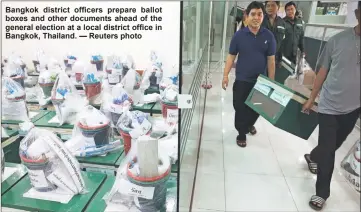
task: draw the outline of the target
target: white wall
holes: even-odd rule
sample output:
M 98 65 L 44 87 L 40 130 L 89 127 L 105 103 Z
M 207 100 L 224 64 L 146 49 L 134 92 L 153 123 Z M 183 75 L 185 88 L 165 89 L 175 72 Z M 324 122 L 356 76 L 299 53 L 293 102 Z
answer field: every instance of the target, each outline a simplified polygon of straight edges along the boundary
M 347 5 L 347 14 L 345 22 L 345 24 L 348 24 L 357 25 L 357 21 L 354 10 L 358 7 L 358 3 L 357 1 L 355 2 L 348 2 Z
M 173 66 L 179 67 L 180 37 L 180 2 L 137 2 L 139 1 L 127 2 L 114 1 L 108 2 L 87 2 L 83 1 L 73 2 L 68 1 L 64 2 L 51 1 L 51 4 L 45 1 L 41 2 L 11 2 L 7 1 L 2 3 L 3 10 L 1 11 L 3 23 L 2 32 L 2 57 L 14 52 L 21 55 L 29 66 L 33 67 L 32 62 L 38 49 L 44 50 L 47 54 L 52 56 L 57 60 L 62 61 L 65 55 L 70 52 L 81 60 L 86 62 L 90 61 L 92 53 L 101 53 L 106 60 L 107 55 L 114 54 L 119 55 L 123 53 L 132 55 L 136 63 L 137 68 L 146 68 L 150 61 L 150 51 L 155 50 L 162 61 L 164 65 L 164 71 L 171 70 Z M 13 40 L 5 39 L 5 34 L 4 25 L 15 25 L 28 24 L 31 22 L 12 22 L 14 23 L 5 22 L 5 9 L 7 6 L 14 7 L 38 7 L 41 13 L 43 8 L 49 6 L 54 7 L 70 7 L 70 10 L 77 7 L 100 8 L 104 10 L 103 14 L 99 14 L 89 13 L 88 16 L 105 16 L 108 8 L 137 8 L 138 22 L 126 22 L 132 25 L 140 23 L 139 17 L 143 15 L 140 11 L 140 7 L 162 7 L 163 13 L 154 15 L 162 16 L 163 21 L 159 23 L 163 26 L 163 31 L 142 31 L 143 38 L 140 40 L 105 40 L 93 40 L 86 38 L 80 38 L 73 40 L 47 40 L 43 39 L 39 40 Z M 87 35 L 87 31 L 76 31 L 76 35 Z M 85 23 L 75 22 L 76 23 L 66 22 L 66 25 L 74 24 L 77 25 L 82 25 Z M 120 34 L 122 31 L 107 31 L 107 33 L 116 34 Z M 156 22 L 141 22 L 148 25 L 155 25 Z M 74 13 L 58 15 L 71 17 Z M 113 20 L 108 24 L 121 24 Z M 13 33 L 22 33 L 25 31 L 13 31 Z M 43 24 L 52 24 L 52 22 L 45 21 Z M 106 31 L 98 31 L 100 35 Z M 30 17 L 33 14 L 28 14 L 24 16 Z M 86 23 L 96 25 L 101 23 Z M 127 14 L 127 16 L 134 16 L 134 14 Z M 113 14 L 112 17 L 120 14 Z M 133 31 L 128 31 L 128 33 L 133 33 Z M 41 37 L 43 33 L 38 33 Z M 35 25 L 41 23 L 33 23 Z M 42 16 L 42 13 L 37 14 Z

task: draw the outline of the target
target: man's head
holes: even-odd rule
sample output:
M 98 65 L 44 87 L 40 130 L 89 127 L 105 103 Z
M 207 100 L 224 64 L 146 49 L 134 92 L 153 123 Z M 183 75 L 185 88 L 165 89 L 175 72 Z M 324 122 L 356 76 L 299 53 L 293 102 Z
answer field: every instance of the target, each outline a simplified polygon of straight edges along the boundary
M 280 7 L 280 1 L 265 1 L 265 5 L 267 14 L 271 16 L 276 16 L 278 11 Z
M 262 3 L 261 2 L 253 1 L 248 6 L 246 10 L 247 18 L 248 22 L 248 26 L 252 28 L 259 28 L 261 25 L 263 21 L 264 15 L 264 7 Z
M 361 6 L 361 1 L 358 1 L 358 6 L 356 10 L 355 9 L 355 14 L 359 24 L 360 24 L 360 20 Z
M 297 7 L 296 9 L 296 5 L 295 3 L 291 1 L 292 2 L 288 2 L 285 6 L 286 16 L 289 18 L 294 19 L 296 13 Z

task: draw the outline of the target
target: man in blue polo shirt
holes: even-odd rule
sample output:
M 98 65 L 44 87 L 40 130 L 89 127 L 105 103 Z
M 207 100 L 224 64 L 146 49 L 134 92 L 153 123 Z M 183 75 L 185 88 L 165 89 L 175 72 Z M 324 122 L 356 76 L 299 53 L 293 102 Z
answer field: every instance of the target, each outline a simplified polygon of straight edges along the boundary
M 235 111 L 235 127 L 238 132 L 237 141 L 237 145 L 241 147 L 246 147 L 246 134 L 250 133 L 252 135 L 256 134 L 257 132 L 254 125 L 257 120 L 259 115 L 250 108 L 244 103 L 255 84 L 259 75 L 268 75 L 269 78 L 274 79 L 275 73 L 275 65 L 276 41 L 274 36 L 271 31 L 261 26 L 264 15 L 264 5 L 260 2 L 253 2 L 248 5 L 246 12 L 248 19 L 248 26 L 240 30 L 234 35 L 230 44 L 229 53 L 227 57 L 222 84 L 223 90 L 228 87 L 229 80 L 228 76 L 237 55 L 238 57 L 236 68 L 236 79 L 233 86 L 233 104 Z

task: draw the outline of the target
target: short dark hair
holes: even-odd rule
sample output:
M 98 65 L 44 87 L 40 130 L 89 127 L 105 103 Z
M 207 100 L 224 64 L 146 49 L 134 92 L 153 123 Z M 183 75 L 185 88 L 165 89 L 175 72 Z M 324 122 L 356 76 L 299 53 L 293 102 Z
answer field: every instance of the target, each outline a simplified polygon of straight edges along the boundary
M 288 2 L 285 6 L 285 9 L 287 9 L 287 7 L 294 6 L 297 10 L 297 8 L 296 4 L 292 1 Z
M 249 5 L 248 5 L 246 10 L 246 14 L 249 15 L 249 14 L 252 9 L 262 9 L 262 10 L 264 14 L 265 10 L 263 3 L 256 1 L 251 2 Z
M 280 7 L 280 1 L 273 1 L 278 5 L 276 6 Z M 265 6 L 267 6 L 267 3 L 271 1 L 265 1 Z

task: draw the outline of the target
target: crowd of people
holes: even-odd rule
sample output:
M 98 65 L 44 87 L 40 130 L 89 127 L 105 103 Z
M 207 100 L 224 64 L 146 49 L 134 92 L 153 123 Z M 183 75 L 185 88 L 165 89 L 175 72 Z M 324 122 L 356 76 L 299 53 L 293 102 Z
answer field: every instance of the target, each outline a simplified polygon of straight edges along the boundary
M 276 54 L 276 66 L 280 67 L 280 61 L 282 60 L 282 56 L 286 57 L 289 60 L 294 63 L 296 62 L 297 49 L 300 49 L 303 54 L 304 52 L 303 41 L 304 31 L 304 27 L 305 23 L 302 18 L 302 11 L 298 9 L 296 4 L 292 1 L 285 4 L 284 8 L 286 12 L 286 16 L 283 18 L 277 15 L 280 9 L 280 1 L 266 1 L 264 5 L 265 6 L 264 17 L 262 24 L 262 26 L 266 28 L 271 31 L 274 35 L 277 43 Z M 235 32 L 248 26 L 248 18 L 247 14 L 244 10 L 241 16 L 236 16 L 236 22 L 238 26 L 235 30 Z

